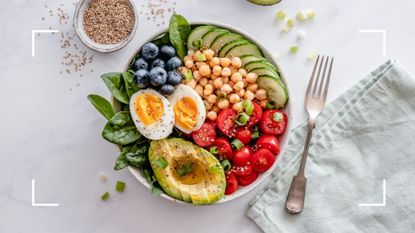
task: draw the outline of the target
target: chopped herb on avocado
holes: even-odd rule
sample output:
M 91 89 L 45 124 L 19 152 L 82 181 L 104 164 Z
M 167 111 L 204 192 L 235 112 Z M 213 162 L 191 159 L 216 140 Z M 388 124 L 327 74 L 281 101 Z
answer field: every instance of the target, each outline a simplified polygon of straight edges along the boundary
M 161 168 L 164 169 L 168 166 L 168 162 L 164 157 L 160 157 L 155 160 L 155 164 Z
M 179 176 L 184 176 L 191 173 L 193 169 L 191 164 L 185 164 L 185 165 L 179 168 L 178 171 Z

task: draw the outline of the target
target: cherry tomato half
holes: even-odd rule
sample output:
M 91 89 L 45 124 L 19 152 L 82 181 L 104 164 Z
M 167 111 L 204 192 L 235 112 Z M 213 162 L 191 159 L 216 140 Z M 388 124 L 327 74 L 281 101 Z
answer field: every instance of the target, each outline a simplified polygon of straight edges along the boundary
M 226 174 L 226 184 L 225 195 L 228 195 L 233 193 L 237 190 L 238 184 L 238 182 L 234 174 L 230 172 L 229 172 L 227 173 Z
M 287 123 L 288 119 L 286 115 L 286 114 L 279 110 L 266 110 L 262 116 L 260 123 L 260 127 L 263 133 L 266 134 L 278 135 L 283 134 L 286 128 Z M 280 119 L 276 120 L 274 114 L 278 114 L 280 115 Z
M 254 171 L 261 173 L 267 170 L 271 167 L 275 160 L 275 156 L 272 153 L 272 152 L 267 149 L 263 148 L 262 148 L 258 150 L 252 155 L 251 161 Z
M 197 144 L 202 147 L 205 147 L 211 145 L 214 141 L 216 137 L 216 133 L 215 129 L 212 125 L 208 123 L 204 123 L 200 128 L 199 130 L 193 132 L 192 135 L 193 139 L 195 142 Z
M 258 173 L 256 172 L 252 172 L 252 173 L 246 176 L 237 177 L 238 183 L 238 184 L 242 186 L 246 186 L 250 184 L 255 181 L 258 177 Z
M 260 105 L 252 101 L 254 108 L 249 120 L 248 121 L 246 125 L 248 127 L 252 126 L 259 122 L 263 114 L 263 113 L 262 109 Z
M 215 145 L 218 149 L 218 152 L 219 156 L 225 157 L 226 159 L 231 160 L 233 156 L 233 153 L 232 148 L 230 143 L 226 138 L 222 137 L 217 137 L 219 138 L 216 138 L 213 144 L 214 147 Z
M 250 161 L 253 154 L 253 152 L 250 146 L 243 146 L 240 150 L 236 149 L 234 151 L 232 159 L 233 164 L 237 166 L 243 166 L 247 164 Z
M 247 144 L 251 141 L 252 133 L 250 129 L 245 127 L 240 127 L 236 129 L 235 134 L 235 138 L 236 138 L 242 142 L 242 143 L 246 145 Z
M 251 174 L 253 172 L 253 168 L 251 164 L 249 163 L 245 164 L 247 165 L 241 166 L 233 166 L 230 171 L 236 176 L 239 177 L 243 176 L 247 176 Z
M 234 119 L 237 114 L 237 112 L 232 109 L 225 109 L 227 110 L 222 110 L 219 114 L 216 120 L 216 122 L 217 126 L 222 133 L 229 137 L 231 137 L 233 133 L 234 127 Z
M 265 135 L 263 135 L 257 140 L 256 145 L 257 148 L 264 148 L 270 150 L 274 155 L 278 155 L 280 151 L 280 147 L 279 142 L 276 136 L 267 134 Z

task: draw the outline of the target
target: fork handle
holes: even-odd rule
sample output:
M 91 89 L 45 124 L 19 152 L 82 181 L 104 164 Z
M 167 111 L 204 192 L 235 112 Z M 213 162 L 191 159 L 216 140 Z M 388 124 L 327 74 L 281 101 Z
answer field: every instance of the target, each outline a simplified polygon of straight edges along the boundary
M 304 173 L 306 161 L 308 154 L 311 139 L 313 130 L 315 127 L 315 120 L 313 119 L 309 119 L 308 126 L 307 134 L 302 156 L 301 161 L 300 167 L 297 175 L 302 176 L 304 176 Z

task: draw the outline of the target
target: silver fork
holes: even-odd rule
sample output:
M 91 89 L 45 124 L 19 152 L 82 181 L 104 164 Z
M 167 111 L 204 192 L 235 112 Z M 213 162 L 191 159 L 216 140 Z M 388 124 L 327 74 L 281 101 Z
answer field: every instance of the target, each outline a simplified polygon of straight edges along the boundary
M 320 60 L 320 54 L 315 63 L 310 79 L 305 97 L 305 107 L 309 115 L 308 124 L 308 130 L 301 160 L 300 167 L 296 176 L 294 176 L 292 181 L 285 206 L 288 212 L 294 214 L 300 213 L 303 209 L 307 178 L 305 177 L 304 172 L 308 151 L 313 130 L 315 127 L 316 118 L 323 109 L 325 105 L 330 79 L 333 59 L 328 56 L 323 56 Z M 322 67 L 324 62 L 324 68 Z

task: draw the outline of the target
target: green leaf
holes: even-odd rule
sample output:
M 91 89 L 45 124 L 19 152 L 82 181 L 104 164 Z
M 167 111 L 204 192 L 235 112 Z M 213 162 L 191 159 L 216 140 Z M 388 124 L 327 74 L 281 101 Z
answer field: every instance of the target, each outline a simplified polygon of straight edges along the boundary
M 127 153 L 121 153 L 117 158 L 115 163 L 114 170 L 118 171 L 119 170 L 123 169 L 128 166 L 128 159 L 127 161 L 125 154 Z
M 177 14 L 173 14 L 170 19 L 169 28 L 169 35 L 171 44 L 175 47 L 177 55 L 182 59 L 186 54 L 186 42 L 191 30 L 191 28 L 189 24 L 186 19 L 182 16 Z
M 145 164 L 146 160 L 146 155 L 144 154 L 135 154 L 131 152 L 127 152 L 125 156 L 129 163 L 135 167 L 141 167 Z
M 154 40 L 153 39 L 153 43 L 154 43 L 159 46 L 163 45 L 170 44 L 170 42 L 169 33 L 165 33 L 161 35 Z
M 89 94 L 87 98 L 101 115 L 102 115 L 108 120 L 114 116 L 115 115 L 115 111 L 112 106 L 111 103 L 104 98 L 98 95 L 93 94 Z
M 139 89 L 135 82 L 134 81 L 134 73 L 132 70 L 128 70 L 128 71 L 122 73 L 122 75 L 125 85 L 125 87 L 128 97 L 129 100 L 130 98 L 133 94 L 139 90 Z
M 103 130 L 102 133 L 103 138 L 110 142 L 121 145 L 126 145 L 136 141 L 141 138 L 141 135 L 136 128 L 132 119 L 128 111 L 121 111 L 116 114 L 108 121 Z
M 121 73 L 106 73 L 101 76 L 102 79 L 114 98 L 115 98 L 121 102 L 127 104 L 129 104 L 129 99 L 125 86 Z

